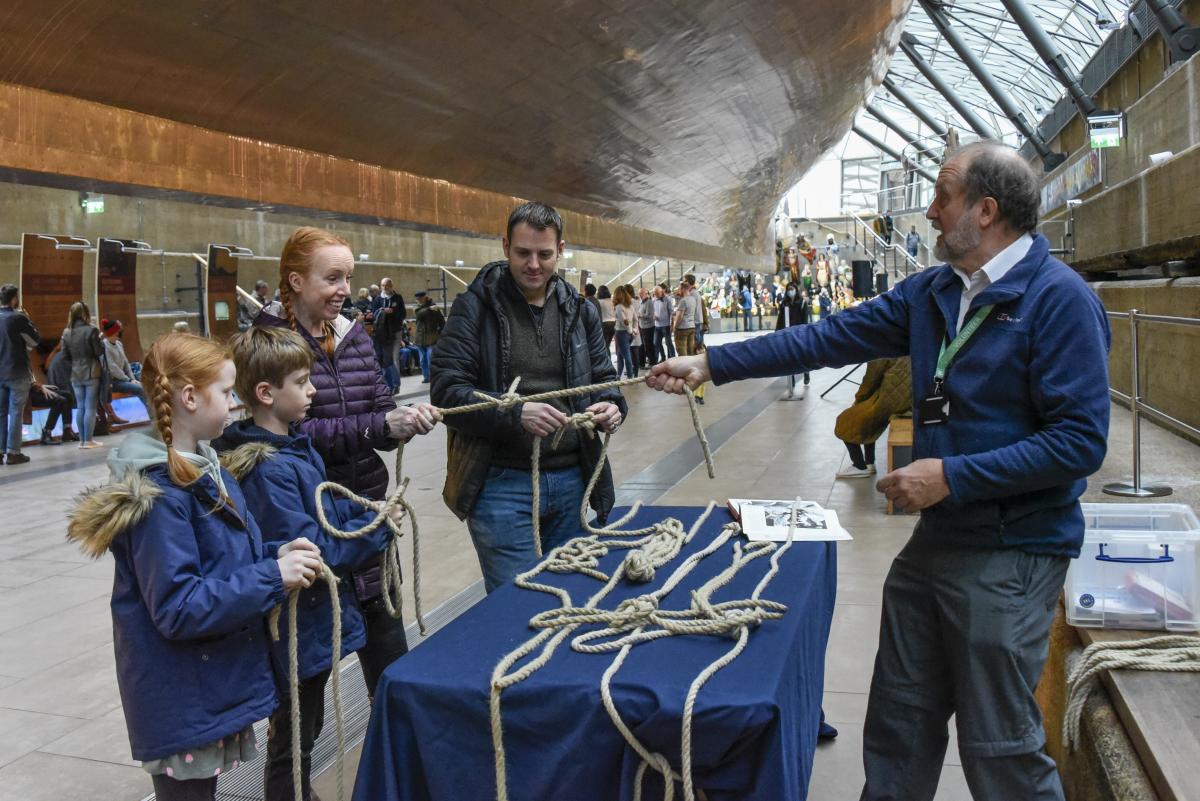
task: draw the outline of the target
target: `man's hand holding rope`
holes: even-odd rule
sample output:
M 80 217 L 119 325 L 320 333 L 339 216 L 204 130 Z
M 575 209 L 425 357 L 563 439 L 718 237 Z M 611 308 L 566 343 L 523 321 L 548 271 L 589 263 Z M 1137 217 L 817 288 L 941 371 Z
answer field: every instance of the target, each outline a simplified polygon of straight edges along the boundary
M 694 390 L 703 384 L 712 380 L 707 354 L 702 353 L 697 355 L 672 358 L 652 366 L 646 381 L 647 386 L 657 390 L 675 394 L 684 394 L 688 390 Z

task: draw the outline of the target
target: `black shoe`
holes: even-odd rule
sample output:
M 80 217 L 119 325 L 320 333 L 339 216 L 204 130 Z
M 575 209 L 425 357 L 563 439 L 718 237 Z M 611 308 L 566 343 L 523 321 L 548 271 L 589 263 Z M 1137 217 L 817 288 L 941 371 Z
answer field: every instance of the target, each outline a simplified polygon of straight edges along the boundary
M 30 462 L 30 458 L 22 453 L 8 453 L 6 456 L 6 464 L 11 465 L 22 464 Z
M 703 405 L 704 405 L 705 401 L 706 400 L 702 397 L 696 397 L 695 399 L 698 404 Z
M 61 441 L 55 440 L 52 434 L 48 429 L 44 429 L 39 440 L 41 445 L 57 445 L 62 444 Z

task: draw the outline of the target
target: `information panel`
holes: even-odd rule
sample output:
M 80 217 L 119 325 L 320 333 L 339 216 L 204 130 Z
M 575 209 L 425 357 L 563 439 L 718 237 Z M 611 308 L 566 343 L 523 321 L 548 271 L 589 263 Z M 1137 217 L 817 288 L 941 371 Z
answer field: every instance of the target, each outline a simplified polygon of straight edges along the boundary
M 143 354 L 138 331 L 136 286 L 137 254 L 122 249 L 138 245 L 134 240 L 122 240 L 103 238 L 98 241 L 97 258 L 97 309 L 94 316 L 97 323 L 103 318 L 119 320 L 122 324 L 122 340 L 127 357 L 132 362 L 141 361 Z
M 62 250 L 55 246 L 59 243 L 69 244 L 72 237 L 35 234 L 23 234 L 19 282 L 20 302 L 43 337 L 58 337 L 66 324 L 70 306 L 83 298 L 84 251 L 80 250 Z
M 206 330 L 209 336 L 218 340 L 225 341 L 238 331 L 237 324 L 237 290 L 238 258 L 233 254 L 238 250 L 237 246 L 211 244 L 208 249 L 208 268 L 206 272 L 204 309 Z

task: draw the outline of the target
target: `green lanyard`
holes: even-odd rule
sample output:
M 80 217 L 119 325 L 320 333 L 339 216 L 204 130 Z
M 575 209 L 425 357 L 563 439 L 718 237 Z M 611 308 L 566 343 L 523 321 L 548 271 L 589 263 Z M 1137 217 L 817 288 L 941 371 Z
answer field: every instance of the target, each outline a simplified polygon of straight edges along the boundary
M 940 394 L 941 389 L 947 368 L 955 356 L 982 324 L 994 307 L 994 304 L 979 308 L 948 346 L 944 338 L 940 349 L 934 377 L 934 384 L 935 392 Z

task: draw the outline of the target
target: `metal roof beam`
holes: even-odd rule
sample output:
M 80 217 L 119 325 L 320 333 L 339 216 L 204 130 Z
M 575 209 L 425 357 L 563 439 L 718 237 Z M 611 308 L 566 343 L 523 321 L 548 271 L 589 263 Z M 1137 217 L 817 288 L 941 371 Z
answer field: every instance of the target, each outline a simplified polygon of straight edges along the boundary
M 1200 49 L 1200 28 L 1189 27 L 1185 18 L 1179 11 L 1164 0 L 1145 0 L 1146 5 L 1158 20 L 1161 32 L 1169 47 L 1172 62 L 1185 60 Z
M 946 127 L 934 117 L 921 105 L 891 79 L 890 74 L 883 78 L 883 85 L 892 96 L 906 107 L 928 127 L 944 140 L 948 133 Z
M 856 123 L 851 130 L 869 144 L 894 159 L 902 165 L 909 163 L 899 152 L 887 145 L 881 140 L 860 128 Z M 920 165 L 912 163 L 913 169 L 932 183 L 936 183 L 936 176 Z
M 989 139 L 998 139 L 997 135 L 957 94 L 953 89 L 929 63 L 916 50 L 917 39 L 908 33 L 901 35 L 900 46 L 905 54 L 917 69 L 954 109 L 958 114 L 979 136 Z
M 1034 126 L 1029 123 L 1008 94 L 956 31 L 943 14 L 940 5 L 930 0 L 918 0 L 928 16 L 947 42 L 995 102 L 1004 114 L 1035 148 L 1042 160 L 1044 167 L 1048 170 L 1065 161 L 1065 154 L 1053 153 Z
M 1076 77 L 1070 73 L 1066 59 L 1056 45 L 1045 31 L 1023 0 L 1001 0 L 1004 6 L 1025 35 L 1035 50 L 1073 99 L 1079 112 L 1085 117 L 1095 111 L 1096 107 L 1090 96 L 1083 90 Z
M 929 148 L 921 144 L 916 136 L 906 130 L 886 113 L 871 102 L 867 102 L 864 107 L 866 111 L 881 123 L 892 130 L 906 142 L 914 147 L 916 155 L 920 158 L 926 158 L 936 163 L 940 163 L 941 159 Z

